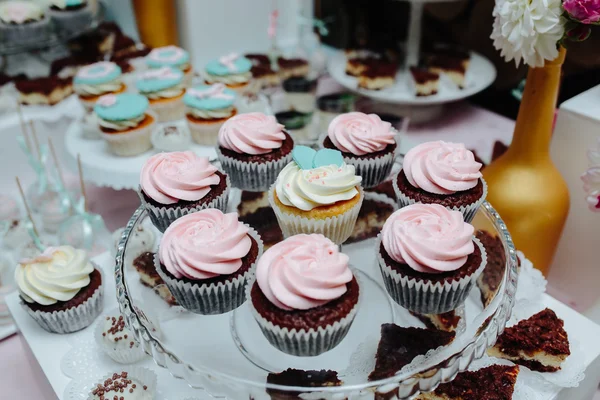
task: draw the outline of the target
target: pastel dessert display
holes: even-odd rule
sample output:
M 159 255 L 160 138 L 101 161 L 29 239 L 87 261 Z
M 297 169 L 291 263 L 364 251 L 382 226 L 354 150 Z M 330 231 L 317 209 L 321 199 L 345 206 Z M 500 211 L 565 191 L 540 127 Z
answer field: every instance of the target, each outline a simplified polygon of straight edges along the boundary
M 304 146 L 296 146 L 293 151 L 293 161 L 282 170 L 269 192 L 269 200 L 285 237 L 303 233 L 321 233 L 337 244 L 345 242 L 352 233 L 363 201 L 362 178 L 356 175 L 354 166 L 345 163 L 341 154 L 338 150 L 324 149 L 317 151 Z
M 355 166 L 356 174 L 362 177 L 362 186 L 367 189 L 378 185 L 388 178 L 394 165 L 397 145 L 397 132 L 389 122 L 383 121 L 377 114 L 365 114 L 357 111 L 339 115 L 333 119 L 329 125 L 327 133 L 322 142 L 324 148 L 339 150 L 342 154 L 345 163 Z
M 94 331 L 94 339 L 101 351 L 115 361 L 122 364 L 130 364 L 138 362 L 144 358 L 146 354 L 134 337 L 133 333 L 127 328 L 123 316 L 118 313 L 112 313 L 99 318 Z
M 26 105 L 54 105 L 59 103 L 68 97 L 73 93 L 73 86 L 71 78 L 61 78 L 57 76 L 50 76 L 48 77 L 43 77 L 27 79 L 23 79 L 15 81 L 15 87 L 18 93 L 19 103 Z
M 551 309 L 547 308 L 511 327 L 507 327 L 497 341 L 495 345 L 487 350 L 488 355 L 498 358 L 506 359 L 535 371 L 544 373 L 560 371 L 562 365 L 571 353 L 568 335 L 564 328 L 564 322 Z
M 217 145 L 217 140 L 220 129 L 226 120 L 237 114 L 237 110 L 235 106 L 236 96 L 236 92 L 227 88 L 223 83 L 218 83 L 211 85 L 201 85 L 188 89 L 184 97 L 186 119 L 193 141 L 202 145 L 213 146 Z
M 116 95 L 111 94 L 100 97 L 93 108 L 97 117 L 102 137 L 107 143 L 111 152 L 118 156 L 134 156 L 145 152 L 152 148 L 151 136 L 157 122 L 149 107 L 149 101 L 145 96 L 138 94 L 125 93 Z
M 90 260 L 86 252 L 69 246 L 47 247 L 44 252 L 30 259 L 21 259 L 15 271 L 15 282 L 20 295 L 22 305 L 26 312 L 44 329 L 52 333 L 66 334 L 81 330 L 92 324 L 96 317 L 101 313 L 103 305 L 103 285 L 101 273 Z
M 464 302 L 478 277 L 486 265 L 486 252 L 480 242 L 473 236 L 474 230 L 473 226 L 465 222 L 461 213 L 435 204 L 415 204 L 400 209 L 392 214 L 385 223 L 376 245 L 376 256 L 387 292 L 399 305 L 411 311 L 421 314 L 441 314 L 455 309 Z
M 237 308 L 246 301 L 246 285 L 254 274 L 255 264 L 262 254 L 263 245 L 259 235 L 250 227 L 238 221 L 238 216 L 234 213 L 226 214 L 216 209 L 206 209 L 182 217 L 169 226 L 162 237 L 155 260 L 156 269 L 177 301 L 183 308 L 198 314 L 222 314 Z
M 428 393 L 422 393 L 415 398 L 415 400 L 512 400 L 519 371 L 519 366 L 496 365 L 492 365 L 475 371 L 466 371 L 458 374 L 454 380 L 440 385 L 432 392 Z
M 59 32 L 66 34 L 78 33 L 91 27 L 93 21 L 94 13 L 91 6 L 87 0 L 50 0 L 50 4 L 48 12 Z
M 46 40 L 50 34 L 52 29 L 50 20 L 42 8 L 33 2 L 29 1 L 5 1 L 0 4 L 0 41 L 14 45 L 24 42 L 29 43 L 39 40 Z
M 152 50 L 146 57 L 146 64 L 149 68 L 158 69 L 156 68 L 171 67 L 181 70 L 184 74 L 183 83 L 184 87 L 189 87 L 192 85 L 193 73 L 193 69 L 190 63 L 190 54 L 185 50 L 176 46 L 170 46 L 160 47 Z
M 228 177 L 209 162 L 208 158 L 198 156 L 191 151 L 179 152 L 159 153 L 152 156 L 145 162 L 140 175 L 140 185 L 138 191 L 139 196 L 154 226 L 162 232 L 177 219 L 185 215 L 204 209 L 218 209 L 226 212 L 230 185 Z
M 483 179 L 480 171 L 482 164 L 476 161 L 473 153 L 462 144 L 439 141 L 433 141 L 420 144 L 409 150 L 404 158 L 402 169 L 393 180 L 394 187 L 398 200 L 399 207 L 418 203 L 429 204 L 439 204 L 453 210 L 460 211 L 464 216 L 466 222 L 471 222 L 487 195 L 487 185 Z
M 296 356 L 307 357 L 319 355 L 336 347 L 346 335 L 350 328 L 358 310 L 360 291 L 359 285 L 349 266 L 349 257 L 340 252 L 337 245 L 321 234 L 292 236 L 268 249 L 259 260 L 256 269 L 256 282 L 248 288 L 251 310 L 262 332 L 271 344 L 282 352 Z
M 181 70 L 170 67 L 163 67 L 148 70 L 139 74 L 136 83 L 136 87 L 141 94 L 148 98 L 150 104 L 150 108 L 156 115 L 159 122 L 167 122 L 183 118 L 185 111 L 183 100 L 185 89 L 183 85 L 184 74 Z
M 243 190 L 254 191 L 267 191 L 275 181 L 279 173 L 292 159 L 292 150 L 295 142 L 273 116 L 269 116 L 259 112 L 243 114 L 238 114 L 228 119 L 221 127 L 218 134 L 217 154 L 223 168 L 230 177 L 233 186 Z
M 119 369 L 114 372 L 107 375 L 93 385 L 91 390 L 87 397 L 88 400 L 112 400 L 116 398 L 118 400 L 151 400 L 155 398 L 157 379 L 156 374 L 152 371 L 146 368 L 138 367 L 126 367 L 128 368 Z
M 250 72 L 252 67 L 252 62 L 248 59 L 236 53 L 230 53 L 206 64 L 205 69 L 205 80 L 207 84 L 221 83 L 238 93 L 242 93 L 249 89 L 250 83 L 252 79 L 252 73 Z
M 91 112 L 97 101 L 102 95 L 109 94 L 118 94 L 126 91 L 127 87 L 122 80 L 122 70 L 118 65 L 112 62 L 102 61 L 80 68 L 73 79 L 73 88 L 79 99 L 86 109 Z

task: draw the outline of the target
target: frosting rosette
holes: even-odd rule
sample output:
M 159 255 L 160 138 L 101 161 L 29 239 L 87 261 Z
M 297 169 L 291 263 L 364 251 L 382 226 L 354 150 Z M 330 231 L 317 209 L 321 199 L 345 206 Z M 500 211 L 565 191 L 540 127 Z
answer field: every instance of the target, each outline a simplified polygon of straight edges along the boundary
M 174 204 L 180 200 L 189 201 L 196 201 L 205 197 L 210 191 L 212 185 L 218 185 L 221 178 L 216 174 L 217 168 L 212 165 L 206 157 L 200 157 L 191 151 L 179 152 L 159 153 L 149 158 L 144 165 L 141 172 L 140 181 L 141 188 L 146 195 L 161 204 Z
M 353 275 L 348 266 L 349 256 L 339 252 L 338 246 L 321 234 L 301 234 L 289 238 L 275 245 L 265 252 L 258 262 L 256 271 L 257 283 L 267 299 L 276 306 L 284 310 L 305 310 L 321 306 L 342 296 L 347 290 L 346 284 L 353 279 Z
M 233 151 L 240 154 L 248 154 L 252 155 L 265 154 L 281 147 L 286 137 L 282 125 L 278 123 L 274 116 L 268 116 L 259 112 L 239 114 L 227 120 L 219 130 L 218 139 L 219 145 L 226 149 Z
M 473 226 L 465 222 L 461 213 L 436 204 L 415 204 L 403 208 L 393 213 L 384 224 L 381 235 L 383 247 L 390 257 L 397 262 L 406 264 L 417 272 L 430 273 L 440 273 L 457 270 L 465 264 L 469 255 L 474 252 L 473 234 L 474 230 Z
M 46 306 L 71 300 L 79 291 L 90 283 L 90 275 L 95 269 L 90 262 L 86 252 L 69 246 L 60 246 L 58 247 L 49 247 L 40 255 L 32 259 L 21 260 L 15 271 L 15 278 L 21 297 L 27 302 Z
M 404 159 L 403 170 L 410 185 L 430 193 L 446 195 L 474 188 L 482 176 L 480 171 L 482 164 L 476 161 L 472 152 L 465 148 L 464 144 L 451 143 L 440 141 L 434 141 L 418 145 L 408 151 Z
M 242 265 L 242 258 L 248 254 L 252 245 L 252 241 L 248 234 L 249 228 L 240 222 L 236 213 L 223 214 L 219 209 L 206 209 L 181 217 L 171 224 L 164 233 L 159 248 L 159 260 L 169 272 L 178 279 L 183 277 L 195 280 L 202 280 L 235 273 Z
M 330 205 L 340 201 L 350 200 L 359 193 L 357 187 L 361 183 L 362 177 L 355 175 L 355 166 L 346 164 L 341 166 L 333 165 L 323 166 L 308 170 L 303 170 L 293 161 L 285 167 L 279 175 L 275 184 L 275 191 L 281 203 L 287 206 L 292 206 L 305 211 L 309 211 L 319 206 Z
M 392 128 L 389 122 L 382 121 L 378 115 L 374 114 L 366 114 L 359 112 L 351 112 L 339 115 L 333 119 L 328 128 L 328 136 L 337 149 L 346 153 L 351 153 L 357 156 L 361 156 L 381 151 L 385 149 L 388 145 L 395 143 L 395 132 Z

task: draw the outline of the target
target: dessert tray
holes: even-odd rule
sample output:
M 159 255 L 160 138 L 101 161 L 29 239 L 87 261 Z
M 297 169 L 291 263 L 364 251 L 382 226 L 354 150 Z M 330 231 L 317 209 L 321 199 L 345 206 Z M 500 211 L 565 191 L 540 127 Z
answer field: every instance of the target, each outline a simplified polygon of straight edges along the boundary
M 329 57 L 328 70 L 331 76 L 339 83 L 346 88 L 362 95 L 379 101 L 410 106 L 418 106 L 437 105 L 460 100 L 471 96 L 483 90 L 493 83 L 496 77 L 496 70 L 492 63 L 484 57 L 475 52 L 471 52 L 471 59 L 469 67 L 466 72 L 465 89 L 459 89 L 442 75 L 440 79 L 440 85 L 439 92 L 435 95 L 419 97 L 415 95 L 411 85 L 412 80 L 410 72 L 406 69 L 399 69 L 394 86 L 380 90 L 370 90 L 358 88 L 356 78 L 346 74 L 346 56 L 344 51 L 336 51 Z
M 356 319 L 348 334 L 337 347 L 316 357 L 297 357 L 285 354 L 272 347 L 261 333 L 246 303 L 228 314 L 209 316 L 192 314 L 177 306 L 170 306 L 151 289 L 141 284 L 139 274 L 125 262 L 130 238 L 147 213 L 142 206 L 134 213 L 124 231 L 117 250 L 115 273 L 117 298 L 121 311 L 134 335 L 159 366 L 166 368 L 175 377 L 185 380 L 191 387 L 201 389 L 215 397 L 226 397 L 231 399 L 268 398 L 267 391 L 285 394 L 300 393 L 308 398 L 347 398 L 367 394 L 397 392 L 399 398 L 407 398 L 420 391 L 430 391 L 440 383 L 453 379 L 457 373 L 466 370 L 473 360 L 481 358 L 503 330 L 511 314 L 517 288 L 517 255 L 511 238 L 502 220 L 488 203 L 484 203 L 473 223 L 477 229 L 483 229 L 499 237 L 503 245 L 506 261 L 497 293 L 487 307 L 483 307 L 478 289 L 473 289 L 464 305 L 455 312 L 462 318 L 456 329 L 456 338 L 450 345 L 429 352 L 416 358 L 392 377 L 375 381 L 368 381 L 367 376 L 373 369 L 381 324 L 392 322 L 400 326 L 422 326 L 419 320 L 393 302 L 384 289 L 380 273 L 374 262 L 374 239 L 343 246 L 342 251 L 350 256 L 352 267 L 360 285 L 362 294 Z M 284 386 L 266 383 L 267 374 L 280 372 L 289 368 L 308 370 L 334 369 L 343 382 L 342 386 L 309 387 Z M 160 339 L 147 322 L 149 317 L 160 322 Z

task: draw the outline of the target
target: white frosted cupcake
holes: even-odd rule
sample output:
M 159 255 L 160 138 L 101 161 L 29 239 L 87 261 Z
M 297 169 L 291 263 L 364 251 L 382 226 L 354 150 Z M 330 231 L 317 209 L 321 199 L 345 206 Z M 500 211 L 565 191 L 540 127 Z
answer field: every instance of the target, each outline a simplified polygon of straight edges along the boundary
M 149 215 L 150 219 L 156 228 L 163 232 L 177 219 L 187 214 L 193 213 L 203 209 L 212 208 L 226 211 L 227 207 L 230 183 L 228 177 L 211 164 L 207 157 L 200 157 L 191 151 L 181 152 L 159 153 L 149 158 L 143 166 L 140 176 L 139 196 Z
M 146 97 L 138 94 L 125 93 L 117 95 L 105 95 L 98 100 L 94 108 L 98 121 L 102 137 L 107 143 L 111 152 L 119 156 L 134 156 L 145 152 L 152 148 L 151 136 L 157 122 L 155 117 L 149 108 L 149 103 Z
M 297 356 L 315 356 L 330 350 L 339 344 L 347 334 L 357 313 L 360 293 L 358 282 L 350 270 L 348 256 L 339 252 L 338 246 L 322 235 L 299 235 L 288 238 L 267 250 L 258 262 L 256 272 L 256 282 L 247 288 L 252 312 L 264 335 L 272 345 L 283 352 Z
M 79 69 L 73 80 L 73 88 L 80 101 L 88 111 L 92 111 L 98 99 L 102 96 L 108 94 L 117 94 L 125 92 L 127 88 L 122 81 L 122 70 L 116 63 L 104 61 L 92 64 Z
M 339 150 L 342 154 L 346 163 L 355 166 L 357 175 L 362 176 L 362 186 L 367 189 L 376 186 L 388 178 L 390 174 L 395 161 L 395 152 L 397 147 L 396 138 L 397 133 L 390 123 L 382 120 L 375 114 L 366 114 L 359 112 L 342 114 L 333 119 L 328 128 L 328 132 L 321 143 L 324 148 Z
M 416 204 L 402 208 L 391 215 L 384 225 L 376 246 L 376 255 L 386 288 L 390 296 L 401 306 L 411 311 L 422 314 L 441 314 L 455 309 L 465 301 L 477 278 L 485 267 L 487 260 L 485 249 L 473 235 L 474 231 L 473 226 L 465 222 L 461 213 L 436 204 Z
M 136 82 L 136 87 L 141 94 L 148 98 L 152 110 L 156 115 L 159 122 L 167 122 L 182 119 L 185 111 L 183 100 L 185 89 L 183 85 L 184 74 L 181 70 L 170 67 L 164 67 L 157 69 L 151 69 L 140 74 Z
M 219 83 L 209 86 L 201 85 L 188 89 L 183 99 L 186 109 L 186 119 L 192 137 L 195 142 L 202 145 L 213 146 L 217 145 L 217 139 L 219 130 L 226 120 L 236 115 L 237 111 L 234 104 L 236 99 L 236 92 Z
M 193 69 L 190 63 L 190 56 L 188 52 L 176 46 L 166 46 L 153 49 L 146 57 L 146 65 L 152 69 L 156 69 L 166 67 L 170 67 L 178 69 L 184 73 L 183 84 L 184 87 L 189 87 L 192 85 L 193 75 Z
M 182 217 L 169 226 L 162 237 L 155 261 L 156 269 L 179 304 L 187 310 L 200 314 L 222 314 L 235 309 L 245 302 L 246 296 L 245 287 L 254 272 L 256 262 L 262 254 L 263 244 L 258 234 L 250 227 L 238 221 L 238 217 L 236 213 L 225 214 L 215 209 L 206 209 Z
M 232 53 L 211 61 L 205 67 L 205 80 L 207 84 L 220 83 L 224 84 L 229 88 L 240 94 L 253 89 L 250 84 L 252 79 L 251 69 L 253 63 L 248 59 L 236 53 Z
M 304 146 L 296 146 L 292 152 L 294 160 L 283 169 L 269 192 L 269 200 L 285 237 L 303 233 L 321 233 L 337 244 L 345 242 L 352 233 L 363 201 L 363 192 L 361 186 L 362 177 L 355 175 L 355 167 L 345 163 L 339 151 L 323 149 L 318 152 Z
M 41 254 L 34 258 L 21 260 L 15 271 L 15 279 L 24 310 L 44 329 L 53 333 L 71 333 L 89 327 L 102 310 L 103 302 L 103 295 L 102 274 L 89 260 L 88 256 L 84 250 L 75 249 L 70 246 L 60 246 L 58 247 L 49 247 Z

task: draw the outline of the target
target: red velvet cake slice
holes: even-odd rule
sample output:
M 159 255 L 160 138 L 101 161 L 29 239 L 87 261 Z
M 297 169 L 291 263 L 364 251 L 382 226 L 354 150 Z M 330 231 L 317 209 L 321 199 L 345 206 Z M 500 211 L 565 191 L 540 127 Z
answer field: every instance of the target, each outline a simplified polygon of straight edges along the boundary
M 267 384 L 286 386 L 292 386 L 312 388 L 325 387 L 341 386 L 342 382 L 338 377 L 337 372 L 330 370 L 300 370 L 290 368 L 279 373 L 269 373 L 267 377 Z M 296 391 L 287 391 L 272 389 L 267 389 L 267 393 L 270 395 L 271 399 L 284 400 L 290 400 L 301 399 L 302 392 Z
M 554 372 L 561 369 L 561 365 L 570 354 L 568 335 L 564 329 L 564 322 L 551 310 L 547 308 L 525 320 L 521 321 L 516 325 L 505 329 L 504 333 L 499 337 L 494 347 L 488 349 L 488 354 L 493 357 L 506 359 L 535 371 L 542 372 Z
M 34 105 L 53 105 L 58 103 L 69 96 L 73 93 L 72 78 L 64 79 L 54 76 L 24 80 L 16 81 L 15 85 L 19 93 L 19 100 L 21 104 Z
M 410 70 L 413 79 L 415 91 L 416 96 L 429 96 L 437 94 L 439 90 L 439 74 L 431 71 L 427 69 L 415 67 L 411 67 Z
M 480 230 L 476 232 L 476 236 L 485 248 L 487 255 L 487 264 L 483 271 L 477 280 L 477 285 L 480 289 L 482 302 L 484 307 L 488 306 L 494 298 L 497 292 L 506 271 L 506 259 L 504 251 L 504 247 L 499 237 L 486 231 Z
M 457 327 L 460 320 L 460 316 L 458 316 L 455 310 L 454 310 L 441 314 L 420 314 L 413 312 L 409 312 L 414 316 L 424 323 L 427 328 L 432 329 L 440 330 L 450 332 L 454 331 Z
M 398 67 L 398 63 L 391 62 L 384 60 L 377 60 L 374 62 L 359 75 L 358 80 L 358 87 L 371 90 L 379 90 L 387 88 L 394 85 Z
M 473 372 L 469 371 L 459 373 L 453 381 L 440 385 L 435 391 L 428 393 L 423 393 L 417 396 L 416 400 L 511 400 L 513 397 L 514 390 L 519 370 L 518 366 L 493 365 Z

